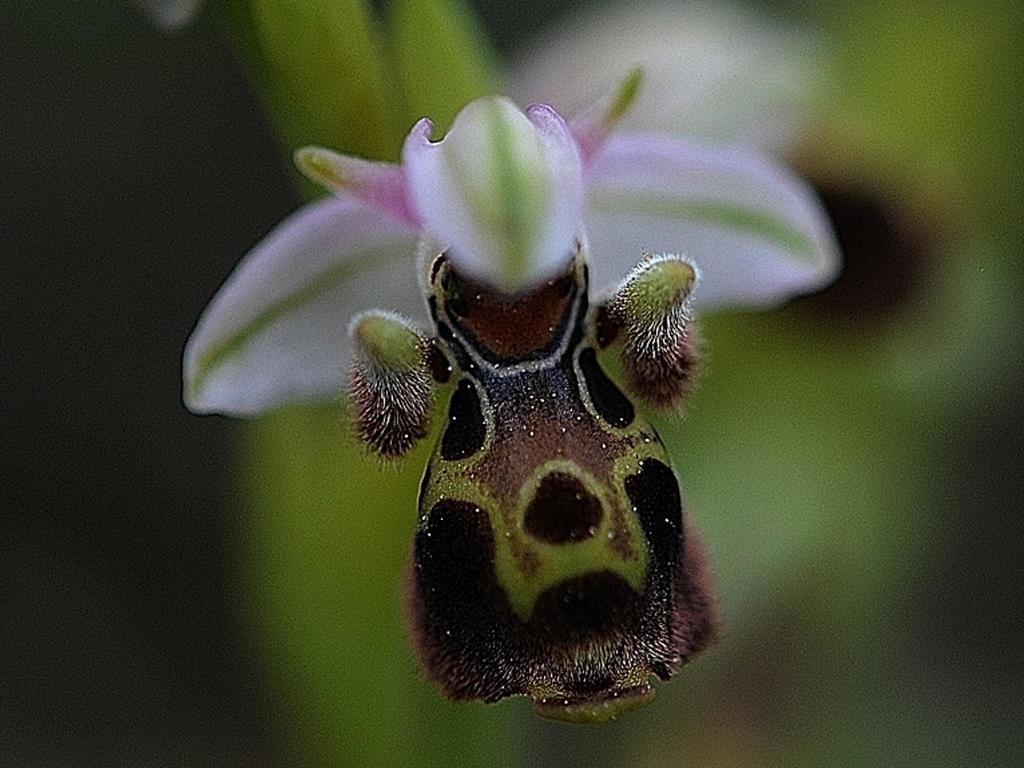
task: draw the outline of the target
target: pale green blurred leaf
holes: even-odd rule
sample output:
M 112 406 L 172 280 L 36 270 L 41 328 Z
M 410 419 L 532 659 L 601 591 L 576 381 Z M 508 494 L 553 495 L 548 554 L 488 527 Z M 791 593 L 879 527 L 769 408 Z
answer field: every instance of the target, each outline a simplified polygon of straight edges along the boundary
M 254 0 L 252 9 L 253 37 L 265 69 L 265 90 L 273 112 L 290 147 L 313 143 L 374 158 L 395 158 L 404 132 L 396 112 L 393 83 L 389 80 L 384 47 L 367 3 L 357 0 Z
M 283 693 L 286 730 L 303 765 L 490 766 L 509 742 L 509 718 L 528 703 L 521 701 L 490 707 L 477 703 L 454 705 L 420 675 L 405 628 L 401 606 L 402 586 L 417 516 L 417 487 L 433 440 L 426 440 L 402 464 L 386 466 L 367 456 L 347 432 L 337 407 L 280 412 L 253 425 L 248 439 L 250 518 L 244 544 L 244 561 L 256 634 L 253 640 L 268 666 L 274 685 Z
M 496 56 L 468 8 L 459 0 L 396 0 L 389 5 L 388 20 L 392 54 L 404 101 L 403 116 L 407 127 L 422 116 L 432 117 L 439 132 L 446 131 L 460 108 L 470 101 L 481 96 L 498 94 L 501 90 Z

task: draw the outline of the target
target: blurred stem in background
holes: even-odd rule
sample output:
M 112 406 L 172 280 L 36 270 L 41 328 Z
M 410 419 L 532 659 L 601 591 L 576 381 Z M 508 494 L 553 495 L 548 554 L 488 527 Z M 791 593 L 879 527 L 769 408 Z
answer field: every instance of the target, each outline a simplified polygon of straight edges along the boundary
M 281 730 L 292 737 L 300 765 L 554 765 L 568 752 L 599 764 L 678 765 L 682 753 L 691 764 L 865 764 L 884 754 L 901 766 L 941 764 L 952 738 L 927 718 L 941 706 L 924 690 L 893 690 L 908 641 L 901 615 L 920 577 L 907 568 L 942 547 L 943 518 L 952 517 L 943 468 L 950 441 L 970 412 L 998 397 L 998 374 L 1012 357 L 1013 263 L 1008 257 L 1020 218 L 1020 196 L 1005 188 L 1005 207 L 990 205 L 1013 150 L 1012 75 L 1019 26 L 1011 4 L 901 3 L 866 0 L 823 11 L 819 22 L 832 36 L 823 58 L 834 79 L 820 96 L 823 119 L 804 135 L 793 158 L 818 185 L 848 200 L 864 195 L 903 227 L 920 227 L 924 234 L 916 267 L 900 252 L 862 272 L 855 261 L 871 254 L 851 250 L 844 290 L 771 314 L 716 317 L 704 324 L 710 348 L 710 370 L 684 421 L 661 428 L 717 566 L 728 629 L 724 644 L 659 692 L 653 706 L 605 729 L 581 731 L 536 721 L 524 703 L 450 705 L 419 676 L 401 621 L 400 586 L 414 526 L 417 488 L 428 444 L 397 467 L 381 467 L 350 441 L 339 407 L 297 409 L 262 419 L 247 429 L 244 474 L 252 521 L 243 551 L 256 646 L 283 701 Z M 433 115 L 442 131 L 465 101 L 500 89 L 495 58 L 464 7 L 440 0 L 396 0 L 381 17 L 356 0 L 221 0 L 219 7 L 279 131 L 285 163 L 296 146 L 311 143 L 392 160 L 409 125 L 421 115 Z M 909 297 L 874 314 L 861 302 L 907 265 L 916 268 Z M 879 223 L 848 223 L 851 236 Z

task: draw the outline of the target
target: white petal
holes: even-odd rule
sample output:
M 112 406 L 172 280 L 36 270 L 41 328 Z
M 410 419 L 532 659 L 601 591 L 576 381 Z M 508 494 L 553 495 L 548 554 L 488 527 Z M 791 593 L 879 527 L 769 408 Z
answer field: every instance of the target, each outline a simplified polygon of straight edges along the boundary
M 554 28 L 518 54 L 513 70 L 519 96 L 555 104 L 564 114 L 573 114 L 635 67 L 642 66 L 647 77 L 632 111 L 623 119 L 624 130 L 660 131 L 785 151 L 813 116 L 812 107 L 824 70 L 814 36 L 805 30 L 718 3 L 603 3 L 588 14 L 572 14 L 564 28 Z
M 582 185 L 579 155 L 567 126 L 552 109 L 537 104 L 526 115 L 506 99 L 488 98 L 472 102 L 458 114 L 448 135 L 439 142 L 429 141 L 433 125 L 423 120 L 412 131 L 403 149 L 403 164 L 414 207 L 427 233 L 449 248 L 449 257 L 458 269 L 509 294 L 524 290 L 558 273 L 570 261 L 573 243 L 579 231 L 582 203 Z
M 823 209 L 808 186 L 785 169 L 746 149 L 701 146 L 677 138 L 624 135 L 611 138 L 588 171 L 587 226 L 590 238 L 595 287 L 601 289 L 615 285 L 645 253 L 677 253 L 695 262 L 701 274 L 693 296 L 695 306 L 772 305 L 798 293 L 811 292 L 833 280 L 839 265 L 837 247 Z
M 278 225 L 240 262 L 204 312 L 186 346 L 184 364 L 184 399 L 190 410 L 249 416 L 280 405 L 337 398 L 342 393 L 346 376 L 349 341 L 347 329 L 350 318 L 359 311 L 378 306 L 399 310 L 417 319 L 426 317 L 414 262 L 417 231 L 358 202 L 332 199 L 307 205 Z

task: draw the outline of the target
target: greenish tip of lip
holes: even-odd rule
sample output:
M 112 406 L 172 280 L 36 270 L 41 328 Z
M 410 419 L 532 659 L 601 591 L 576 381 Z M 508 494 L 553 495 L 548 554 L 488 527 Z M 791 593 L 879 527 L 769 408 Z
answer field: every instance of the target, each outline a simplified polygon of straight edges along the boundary
M 555 695 L 534 697 L 533 702 L 535 711 L 538 715 L 547 719 L 583 725 L 601 725 L 612 721 L 624 714 L 646 706 L 654 700 L 655 692 L 648 682 L 627 688 L 614 689 L 592 699 L 576 700 Z

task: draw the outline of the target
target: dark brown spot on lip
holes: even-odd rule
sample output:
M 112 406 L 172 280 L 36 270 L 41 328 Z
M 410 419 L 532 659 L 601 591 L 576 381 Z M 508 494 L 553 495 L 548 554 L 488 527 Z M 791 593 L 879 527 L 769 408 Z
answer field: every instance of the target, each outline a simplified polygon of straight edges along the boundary
M 447 499 L 434 504 L 416 536 L 414 546 L 413 591 L 407 604 L 413 628 L 413 639 L 430 676 L 437 680 L 452 698 L 479 698 L 492 701 L 523 690 L 527 670 L 526 665 L 507 663 L 513 651 L 508 633 L 511 610 L 494 574 L 495 542 L 488 515 L 477 505 L 463 500 Z
M 447 383 L 451 376 L 451 366 L 444 354 L 435 342 L 430 342 L 427 352 L 427 363 L 433 378 L 437 383 Z
M 524 524 L 527 531 L 533 537 L 554 544 L 562 544 L 582 541 L 593 536 L 601 520 L 603 512 L 601 502 L 589 492 L 580 480 L 572 475 L 561 472 L 552 472 L 542 479 L 526 510 Z
M 642 597 L 619 575 L 611 571 L 597 571 L 568 579 L 542 592 L 537 598 L 530 624 L 539 635 L 554 643 L 570 643 L 579 642 L 638 625 L 641 621 Z M 597 675 L 591 675 L 591 684 L 583 686 L 591 693 L 599 684 Z M 605 681 L 606 688 L 611 681 Z
M 604 349 L 613 343 L 617 337 L 621 329 L 621 324 L 609 311 L 606 305 L 603 305 L 598 308 L 595 319 L 595 324 L 596 340 L 599 348 Z
M 449 405 L 448 424 L 443 435 L 441 445 L 441 456 L 447 460 L 458 460 L 467 458 L 481 449 L 485 440 L 486 428 L 476 387 L 467 379 L 461 379 Z
M 446 298 L 445 303 L 446 308 L 450 314 L 456 318 L 460 318 L 464 319 L 468 317 L 470 310 L 470 306 L 461 292 L 457 290 L 453 289 Z
M 573 275 L 569 273 L 551 282 L 551 284 L 559 297 L 564 298 L 569 296 L 573 287 L 574 279 Z
M 624 484 L 625 490 L 635 509 L 648 542 L 649 547 L 658 563 L 673 568 L 677 558 L 683 533 L 682 522 L 682 505 L 678 482 L 671 468 L 654 458 L 648 458 L 643 461 L 639 472 L 626 478 Z
M 443 253 L 434 260 L 431 269 L 430 281 L 432 284 L 436 281 L 437 275 L 440 269 L 447 261 L 446 255 Z
M 612 426 L 623 428 L 631 424 L 635 416 L 634 407 L 630 401 L 606 375 L 596 360 L 596 354 L 593 348 L 588 347 L 579 354 L 579 365 L 592 403 L 599 416 Z

